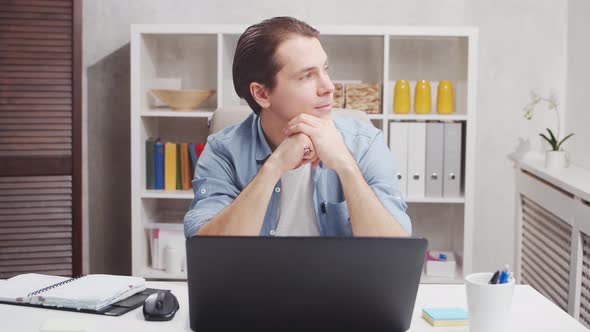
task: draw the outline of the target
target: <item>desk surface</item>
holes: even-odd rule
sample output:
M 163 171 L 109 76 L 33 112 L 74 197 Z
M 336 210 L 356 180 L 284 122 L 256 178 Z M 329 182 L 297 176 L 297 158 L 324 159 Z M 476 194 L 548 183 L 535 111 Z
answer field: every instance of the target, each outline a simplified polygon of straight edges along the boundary
M 0 331 L 38 331 L 48 318 L 83 319 L 87 331 L 190 331 L 188 315 L 188 297 L 187 286 L 185 282 L 148 282 L 148 287 L 170 289 L 177 297 L 180 303 L 180 309 L 173 320 L 168 322 L 148 322 L 144 320 L 141 307 L 120 317 L 113 317 L 19 306 L 0 304 Z M 528 285 L 517 285 L 514 292 L 512 311 L 512 331 L 590 331 L 581 324 Z M 468 327 L 432 327 L 421 318 L 421 309 L 425 307 L 462 306 L 466 308 L 465 285 L 448 285 L 422 284 L 419 288 L 410 331 L 421 331 L 438 332 L 457 331 L 468 332 Z

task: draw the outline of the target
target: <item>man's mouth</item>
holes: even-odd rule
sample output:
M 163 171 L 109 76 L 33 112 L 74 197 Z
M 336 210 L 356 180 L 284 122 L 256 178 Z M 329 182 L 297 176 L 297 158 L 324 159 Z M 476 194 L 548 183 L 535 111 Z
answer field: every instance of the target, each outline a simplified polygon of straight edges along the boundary
M 332 103 L 326 103 L 328 104 L 321 105 L 317 107 L 315 107 L 316 109 L 321 110 L 328 110 L 332 108 Z

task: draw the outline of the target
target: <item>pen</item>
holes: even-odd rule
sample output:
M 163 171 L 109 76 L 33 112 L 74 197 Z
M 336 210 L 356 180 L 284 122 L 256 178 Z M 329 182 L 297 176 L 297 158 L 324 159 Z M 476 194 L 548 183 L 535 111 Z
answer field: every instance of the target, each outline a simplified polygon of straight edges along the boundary
M 499 272 L 501 271 L 497 270 L 493 275 L 489 282 L 489 284 L 496 284 L 498 281 Z
M 509 277 L 511 273 L 508 265 L 507 264 L 500 274 L 499 281 L 500 284 L 503 284 L 508 282 Z

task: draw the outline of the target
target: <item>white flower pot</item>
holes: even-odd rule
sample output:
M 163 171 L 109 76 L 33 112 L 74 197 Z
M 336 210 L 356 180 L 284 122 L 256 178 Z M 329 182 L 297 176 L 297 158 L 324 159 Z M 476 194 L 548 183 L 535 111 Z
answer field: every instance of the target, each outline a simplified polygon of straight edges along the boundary
M 545 168 L 549 171 L 557 172 L 567 167 L 567 162 L 566 155 L 565 151 L 547 151 L 545 161 Z

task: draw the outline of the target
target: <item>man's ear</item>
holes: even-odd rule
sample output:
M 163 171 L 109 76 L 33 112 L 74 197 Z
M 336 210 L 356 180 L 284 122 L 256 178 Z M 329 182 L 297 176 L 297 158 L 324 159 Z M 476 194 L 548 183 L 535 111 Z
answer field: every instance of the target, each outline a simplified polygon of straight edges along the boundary
M 250 92 L 254 99 L 260 106 L 262 109 L 266 109 L 270 107 L 270 96 L 265 86 L 259 83 L 255 82 L 251 82 L 250 85 Z

